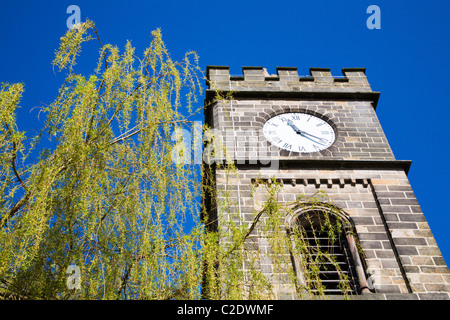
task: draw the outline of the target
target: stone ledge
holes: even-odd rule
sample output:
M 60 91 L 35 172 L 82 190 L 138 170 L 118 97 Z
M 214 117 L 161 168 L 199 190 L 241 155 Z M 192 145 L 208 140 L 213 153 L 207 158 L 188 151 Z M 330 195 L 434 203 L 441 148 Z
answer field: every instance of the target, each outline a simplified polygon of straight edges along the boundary
M 366 293 L 368 294 L 348 296 L 347 299 L 351 300 L 450 300 L 450 295 L 447 293 L 387 293 Z M 342 300 L 346 299 L 343 295 L 330 295 L 325 297 L 325 299 L 334 300 Z
M 239 159 L 235 161 L 235 164 L 238 169 L 257 169 L 266 167 L 270 169 L 270 161 L 278 161 L 279 169 L 340 169 L 376 170 L 377 169 L 382 170 L 384 169 L 401 170 L 408 174 L 411 164 L 411 160 L 331 160 L 309 159 L 260 159 L 261 162 L 253 163 L 239 163 Z M 268 163 L 267 165 L 263 165 L 262 163 Z
M 331 91 L 331 87 L 328 91 L 315 90 L 293 91 L 283 91 L 282 87 L 262 88 L 259 90 L 255 90 L 255 86 L 250 89 L 242 88 L 238 90 L 232 89 L 230 92 L 229 88 L 224 90 L 220 90 L 221 96 L 231 95 L 233 99 L 252 99 L 265 100 L 298 99 L 302 99 L 340 101 L 367 101 L 372 102 L 374 110 L 376 108 L 380 94 L 380 92 L 367 91 L 368 92 L 358 91 Z M 206 108 L 214 101 L 216 100 L 216 96 L 217 90 L 211 89 L 207 89 L 205 93 L 205 102 Z M 314 80 L 303 80 L 303 82 L 311 82 Z

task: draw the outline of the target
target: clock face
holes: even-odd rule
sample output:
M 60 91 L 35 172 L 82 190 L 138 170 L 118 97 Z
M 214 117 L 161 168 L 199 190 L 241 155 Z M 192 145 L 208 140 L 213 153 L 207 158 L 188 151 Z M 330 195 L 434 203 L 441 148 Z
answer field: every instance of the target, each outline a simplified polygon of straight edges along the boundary
M 263 132 L 267 140 L 278 147 L 290 151 L 304 153 L 310 153 L 320 151 L 325 149 L 332 145 L 335 140 L 335 133 L 332 127 L 325 121 L 312 115 L 304 113 L 285 113 L 276 116 L 268 120 L 263 127 Z

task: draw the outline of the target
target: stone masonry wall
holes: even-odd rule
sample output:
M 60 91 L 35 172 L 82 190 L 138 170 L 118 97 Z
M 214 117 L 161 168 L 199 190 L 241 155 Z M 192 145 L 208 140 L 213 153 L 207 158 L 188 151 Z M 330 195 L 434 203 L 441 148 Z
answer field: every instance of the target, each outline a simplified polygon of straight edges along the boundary
M 383 131 L 371 102 L 365 101 L 332 101 L 324 100 L 320 101 L 252 100 L 234 100 L 230 102 L 217 102 L 212 108 L 214 116 L 211 124 L 213 128 L 218 130 L 228 151 L 233 159 L 247 159 L 252 160 L 270 157 L 280 159 L 320 159 L 363 160 L 395 160 L 394 156 Z M 286 112 L 305 112 L 321 117 L 332 125 L 337 133 L 335 142 L 330 148 L 310 154 L 293 152 L 282 150 L 270 144 L 265 138 L 262 132 L 263 125 L 268 119 L 278 114 Z
M 310 76 L 304 77 L 300 77 L 296 67 L 277 67 L 277 75 L 271 75 L 262 67 L 242 67 L 243 76 L 230 76 L 229 67 L 223 66 L 207 66 L 207 85 L 214 90 L 251 91 L 256 89 L 260 91 L 268 91 L 275 92 L 279 91 L 286 92 L 298 92 L 302 91 L 315 92 L 331 91 L 342 92 L 368 92 L 372 91 L 366 77 L 364 68 L 346 68 L 342 69 L 343 76 L 339 77 L 333 77 L 330 70 L 326 68 L 309 68 Z
M 258 187 L 252 197 L 252 182 L 256 179 L 265 179 L 276 178 L 284 183 L 278 199 L 281 204 L 289 205 L 300 195 L 311 196 L 319 190 L 323 191 L 353 220 L 359 240 L 363 249 L 367 266 L 367 273 L 371 275 L 377 294 L 408 294 L 408 285 L 412 294 L 407 297 L 422 299 L 450 298 L 450 274 L 406 176 L 403 171 L 389 170 L 311 170 L 300 169 L 295 171 L 289 170 L 239 170 L 237 177 L 227 179 L 224 171 L 217 171 L 217 182 L 219 189 L 226 188 L 229 197 L 236 201 L 234 209 L 238 207 L 244 223 L 251 224 L 256 213 L 260 211 L 267 196 L 264 186 Z M 248 241 L 252 243 L 257 242 L 259 251 L 264 257 L 260 259 L 259 267 L 262 272 L 270 277 L 273 271 L 269 255 L 268 241 L 256 233 Z M 277 298 L 288 299 L 297 297 L 295 291 L 281 283 L 277 283 Z M 222 211 L 222 219 L 228 219 L 226 211 Z
M 233 212 L 237 212 L 243 222 L 250 225 L 265 199 L 264 187 L 256 187 L 252 197 L 253 182 L 258 178 L 266 179 L 277 178 L 284 185 L 278 201 L 287 205 L 303 194 L 311 195 L 321 190 L 330 196 L 334 203 L 353 220 L 367 266 L 366 272 L 374 283 L 377 292 L 358 297 L 368 299 L 450 299 L 450 273 L 423 214 L 407 178 L 407 171 L 394 156 L 375 112 L 378 96 L 370 87 L 363 68 L 342 69 L 343 76 L 334 78 L 328 68 L 309 68 L 309 77 L 299 77 L 297 68 L 279 67 L 276 75 L 270 75 L 263 67 L 243 67 L 243 76 L 231 76 L 228 67 L 210 65 L 207 69 L 208 86 L 205 112 L 206 122 L 214 130 L 215 142 L 206 146 L 203 154 L 209 154 L 211 145 L 215 151 L 213 160 L 220 164 L 226 158 L 235 162 L 238 170 L 236 176 L 227 176 L 224 170 L 216 169 L 216 183 L 219 193 L 219 203 L 225 190 L 234 202 L 230 207 L 219 207 L 217 211 L 220 219 L 229 219 Z M 311 153 L 299 153 L 282 150 L 267 142 L 262 132 L 263 125 L 269 118 L 285 112 L 305 112 L 322 118 L 336 130 L 336 140 L 332 146 L 323 151 Z M 247 248 L 261 255 L 255 266 L 275 282 L 277 299 L 298 298 L 297 292 L 283 283 L 283 275 L 276 275 L 271 262 L 267 241 L 256 232 L 247 241 Z M 216 91 L 233 95 L 227 100 L 214 100 Z M 226 147 L 227 155 L 221 153 L 222 147 Z M 329 167 L 323 168 L 324 160 Z M 270 164 L 262 169 L 262 164 Z

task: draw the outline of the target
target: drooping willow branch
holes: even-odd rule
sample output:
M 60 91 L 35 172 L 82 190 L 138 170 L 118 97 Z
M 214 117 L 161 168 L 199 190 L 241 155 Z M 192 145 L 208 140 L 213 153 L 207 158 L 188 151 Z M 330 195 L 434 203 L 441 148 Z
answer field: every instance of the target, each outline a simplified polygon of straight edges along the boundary
M 225 254 L 221 257 L 221 259 L 225 259 L 230 254 L 241 246 L 246 240 L 250 235 L 255 228 L 259 221 L 262 215 L 262 214 L 266 212 L 266 209 L 262 209 L 254 218 L 252 223 L 245 234 L 244 234 L 240 240 L 235 242 L 233 246 L 227 250 Z
M 13 170 L 14 173 L 19 182 L 25 191 L 26 192 L 28 192 L 28 188 L 27 187 L 20 176 L 17 170 L 15 162 L 16 162 L 17 154 L 17 145 L 15 141 L 12 141 L 13 145 L 13 155 L 11 161 L 11 163 Z M 11 136 L 13 135 L 8 124 L 5 123 L 5 127 L 6 126 L 8 131 Z

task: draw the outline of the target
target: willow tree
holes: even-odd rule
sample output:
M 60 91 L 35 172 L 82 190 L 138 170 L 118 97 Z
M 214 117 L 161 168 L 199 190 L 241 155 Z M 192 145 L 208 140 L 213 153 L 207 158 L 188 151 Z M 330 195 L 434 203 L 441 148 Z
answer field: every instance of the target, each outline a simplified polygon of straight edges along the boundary
M 2 84 L 0 97 L 0 297 L 24 299 L 147 299 L 199 298 L 201 288 L 201 260 L 199 253 L 203 228 L 199 222 L 200 202 L 200 172 L 198 164 L 174 160 L 174 155 L 183 157 L 183 148 L 177 149 L 182 142 L 173 133 L 182 128 L 193 133 L 193 116 L 199 112 L 198 99 L 202 90 L 202 75 L 195 52 L 188 52 L 180 62 L 172 60 L 159 30 L 153 31 L 149 47 L 139 56 L 130 42 L 122 49 L 110 44 L 103 44 L 93 22 L 88 21 L 74 27 L 63 36 L 53 62 L 54 68 L 66 75 L 54 101 L 39 111 L 47 116 L 38 135 L 30 136 L 19 128 L 15 114 L 24 90 L 24 84 Z M 90 40 L 100 45 L 97 68 L 89 75 L 77 74 L 75 65 L 82 46 Z M 46 139 L 51 139 L 50 148 L 40 148 Z
M 162 38 L 160 30 L 155 30 L 148 48 L 139 56 L 129 41 L 123 50 L 110 44 L 103 44 L 93 22 L 88 21 L 74 27 L 63 36 L 53 62 L 54 68 L 66 75 L 53 103 L 41 107 L 40 113 L 46 116 L 39 133 L 33 137 L 20 130 L 15 115 L 25 88 L 23 84 L 2 84 L 0 90 L 0 298 L 11 299 L 235 299 L 247 299 L 273 298 L 273 281 L 256 268 L 242 268 L 249 260 L 260 261 L 261 251 L 245 251 L 245 245 L 254 230 L 269 238 L 274 266 L 290 277 L 293 287 L 299 287 L 298 280 L 287 258 L 286 251 L 295 239 L 299 254 L 309 251 L 300 234 L 289 238 L 281 222 L 292 207 L 301 204 L 301 197 L 293 203 L 282 205 L 278 202 L 278 185 L 269 188 L 266 202 L 250 224 L 237 221 L 209 221 L 207 210 L 224 210 L 238 218 L 234 199 L 223 190 L 217 190 L 214 181 L 214 167 L 198 158 L 202 143 L 214 143 L 214 135 L 204 127 L 203 139 L 198 123 L 192 120 L 203 109 L 198 100 L 202 93 L 203 76 L 195 52 L 188 52 L 180 62 L 172 60 Z M 97 68 L 89 75 L 77 74 L 75 66 L 82 47 L 88 40 L 99 44 Z M 231 162 L 223 165 L 230 176 L 238 173 Z M 217 99 L 231 99 L 218 93 Z M 216 146 L 215 152 L 227 152 Z

